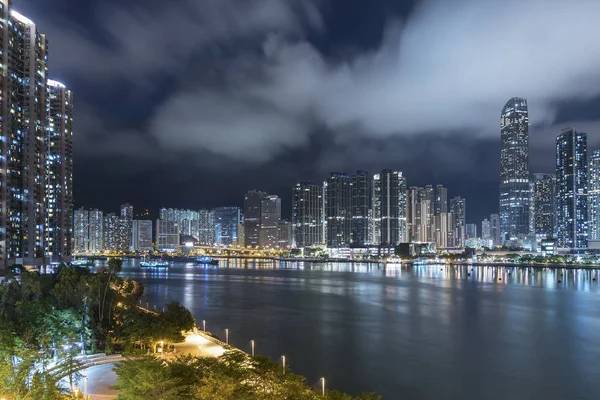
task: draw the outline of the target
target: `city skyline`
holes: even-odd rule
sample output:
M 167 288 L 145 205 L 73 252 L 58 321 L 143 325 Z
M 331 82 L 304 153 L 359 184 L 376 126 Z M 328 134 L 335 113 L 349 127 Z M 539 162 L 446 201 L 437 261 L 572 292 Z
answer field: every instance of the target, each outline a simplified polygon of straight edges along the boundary
M 290 211 L 289 183 L 302 180 L 319 181 L 333 171 L 380 171 L 383 167 L 403 171 L 412 187 L 438 182 L 449 188 L 449 197 L 460 195 L 470 200 L 468 222 L 477 223 L 497 209 L 499 165 L 498 111 L 514 95 L 528 99 L 530 119 L 530 172 L 552 173 L 554 169 L 553 139 L 563 127 L 572 126 L 589 133 L 590 149 L 599 147 L 596 81 L 575 60 L 587 57 L 598 46 L 591 39 L 574 31 L 559 35 L 553 24 L 536 25 L 541 36 L 555 43 L 552 49 L 516 40 L 523 26 L 532 26 L 531 15 L 544 21 L 576 15 L 594 15 L 598 4 L 578 1 L 546 8 L 539 0 L 528 1 L 522 12 L 514 12 L 513 2 L 500 3 L 493 13 L 485 6 L 490 0 L 478 1 L 473 15 L 459 14 L 455 9 L 445 12 L 442 0 L 429 2 L 376 0 L 372 2 L 350 0 L 342 6 L 320 7 L 318 2 L 308 1 L 294 14 L 289 4 L 263 0 L 258 2 L 279 12 L 267 19 L 249 12 L 248 24 L 227 12 L 230 0 L 210 11 L 204 3 L 184 0 L 170 8 L 166 21 L 185 20 L 199 10 L 200 17 L 192 24 L 175 24 L 181 37 L 200 39 L 172 43 L 158 2 L 111 1 L 84 3 L 68 0 L 58 5 L 39 0 L 20 0 L 13 5 L 52 38 L 49 58 L 54 76 L 77 93 L 77 136 L 74 141 L 75 173 L 75 205 L 110 210 L 125 201 L 154 211 L 163 206 L 190 208 L 241 205 L 239 198 L 252 187 L 282 196 L 282 212 Z M 191 127 L 197 116 L 226 129 L 223 134 L 206 137 L 205 124 L 198 124 L 197 138 L 162 137 L 168 116 L 179 118 L 181 127 Z M 445 37 L 441 28 L 456 24 L 463 29 L 489 33 Z M 129 25 L 139 28 L 140 36 L 156 43 L 152 50 L 120 28 Z M 329 113 L 317 116 L 317 126 L 306 120 L 304 106 L 313 106 L 318 99 L 317 108 Z M 525 65 L 517 59 L 498 57 L 507 50 L 528 53 L 530 61 Z M 250 88 L 236 86 L 236 77 L 251 76 L 265 74 L 266 81 L 249 81 Z M 204 15 L 212 15 L 230 36 L 215 31 Z M 417 48 L 437 48 L 432 60 L 424 60 Z M 254 52 L 239 44 L 238 37 L 246 37 L 252 49 L 263 49 L 253 60 Z M 268 95 L 264 102 L 247 102 L 251 93 Z M 338 68 L 342 64 L 357 74 L 355 82 Z M 470 49 L 468 56 L 439 60 L 441 54 L 462 54 Z M 496 40 L 506 28 L 515 33 L 510 39 Z M 589 27 L 590 21 L 576 20 L 578 32 Z M 407 30 L 394 29 L 396 20 L 406 22 Z M 516 16 L 507 22 L 500 18 L 502 11 Z M 394 65 L 396 51 L 403 56 L 401 65 Z M 546 74 L 551 66 L 552 79 L 535 79 Z M 281 29 L 284 37 L 266 40 Z M 131 56 L 136 48 L 143 54 L 138 60 Z M 255 133 L 264 121 L 265 135 Z M 284 77 L 298 77 L 298 86 L 291 82 Z M 281 114 L 273 111 L 274 102 L 282 108 Z M 211 45 L 228 52 L 208 51 Z M 172 147 L 178 143 L 192 154 Z M 374 106 L 361 107 L 361 98 Z M 235 119 L 224 110 L 237 110 Z M 566 6 L 583 12 L 564 12 Z M 578 76 L 578 85 L 571 84 L 571 77 Z M 273 124 L 281 134 L 271 135 Z M 345 85 L 332 88 L 327 81 Z M 246 130 L 229 122 L 238 120 Z M 139 85 L 146 79 L 156 85 Z M 331 97 L 337 93 L 348 93 L 341 98 Z M 163 190 L 156 190 L 154 183 L 160 182 Z M 357 94 L 356 87 L 364 87 L 364 93 Z M 323 79 L 321 71 L 333 71 Z M 441 23 L 424 23 L 430 18 Z M 203 63 L 191 62 L 197 56 Z M 469 69 L 462 64 L 469 58 Z

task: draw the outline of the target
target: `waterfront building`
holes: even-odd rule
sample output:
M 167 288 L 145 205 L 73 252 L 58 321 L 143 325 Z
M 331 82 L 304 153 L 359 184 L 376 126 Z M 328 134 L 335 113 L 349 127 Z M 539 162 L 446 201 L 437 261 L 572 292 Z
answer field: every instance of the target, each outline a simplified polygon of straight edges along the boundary
M 372 195 L 371 201 L 372 205 L 371 220 L 371 244 L 377 246 L 381 244 L 381 228 L 382 196 L 381 192 L 382 188 L 381 181 L 381 174 L 374 174 L 372 182 Z
M 89 246 L 89 211 L 82 208 L 75 210 L 74 215 L 74 244 L 73 248 L 74 252 L 80 254 L 84 254 L 88 252 Z
M 466 240 L 466 200 L 458 196 L 451 200 L 450 212 L 453 214 L 454 230 L 454 246 L 461 248 L 465 246 Z
M 539 173 L 535 173 L 532 178 L 533 206 L 533 231 L 538 238 L 543 239 L 549 239 L 553 237 L 555 228 L 555 214 L 556 210 L 555 201 L 555 176 L 551 174 Z
M 587 248 L 588 234 L 588 218 L 587 197 L 588 193 L 587 158 L 587 134 L 579 132 L 572 128 L 566 128 L 558 135 L 556 141 L 556 211 L 557 223 L 556 227 L 557 237 L 557 247 L 562 248 L 567 248 L 575 251 Z
M 0 160 L 0 196 L 2 203 L 0 210 L 0 267 L 22 264 L 28 266 L 37 266 L 45 264 L 46 238 L 45 234 L 47 201 L 45 197 L 46 174 L 47 116 L 47 82 L 48 76 L 46 36 L 38 31 L 36 25 L 29 19 L 11 9 L 8 1 L 2 0 L 0 5 L 2 41 L 0 41 L 0 63 L 2 67 L 0 87 L 2 102 L 0 109 L 0 152 L 2 156 Z M 58 240 L 52 244 L 60 245 Z
M 132 247 L 133 214 L 133 206 L 127 203 L 120 206 L 120 213 L 118 225 L 118 235 L 117 250 L 123 252 L 127 252 L 131 251 Z
M 120 251 L 121 245 L 120 241 L 121 229 L 120 218 L 113 213 L 109 213 L 104 215 L 103 232 L 103 241 L 104 251 L 111 252 L 115 252 Z
M 254 190 L 252 190 L 246 193 L 244 201 L 244 246 L 250 248 L 260 248 L 261 226 L 261 207 L 262 201 L 267 195 L 267 193 Z
M 180 228 L 178 222 L 170 220 L 164 220 L 158 219 L 156 222 L 156 247 L 158 251 L 163 252 L 175 252 L 179 250 L 180 246 Z
M 490 241 L 492 240 L 491 227 L 490 222 L 487 218 L 482 221 L 481 226 L 482 231 L 481 229 L 482 234 L 481 236 L 482 240 L 486 241 Z
M 219 207 L 214 210 L 215 226 L 215 244 L 221 246 L 226 246 L 238 245 L 238 229 L 241 222 L 241 211 L 239 207 Z
M 371 207 L 369 180 L 369 176 L 367 171 L 358 171 L 352 178 L 351 198 L 352 206 L 351 239 L 351 244 L 354 246 L 365 246 L 368 242 L 370 226 L 369 225 L 369 211 Z
M 133 220 L 132 247 L 134 252 L 147 252 L 153 249 L 152 233 L 153 234 L 153 225 L 151 220 Z
M 97 254 L 103 252 L 104 230 L 104 216 L 102 211 L 96 209 L 89 212 L 89 246 L 88 250 L 90 254 Z
M 589 175 L 588 200 L 588 205 L 589 225 L 588 229 L 589 235 L 589 240 L 600 241 L 600 150 L 595 150 L 590 157 L 588 171 Z
M 502 245 L 500 225 L 500 219 L 499 214 L 491 214 L 490 217 L 490 227 L 492 239 L 492 242 L 494 247 L 500 246 Z
M 46 253 L 53 262 L 70 262 L 72 257 L 73 223 L 73 195 L 72 124 L 73 120 L 72 111 L 73 104 L 71 91 L 66 88 L 64 84 L 51 80 L 47 80 L 47 116 L 45 145 L 46 149 L 45 160 L 46 164 L 45 171 L 45 236 Z
M 384 246 L 394 246 L 400 243 L 406 242 L 407 230 L 407 203 L 406 180 L 402 173 L 403 172 L 384 169 L 374 182 L 379 186 L 374 192 L 374 203 L 375 207 L 372 214 L 380 216 L 380 244 Z
M 477 238 L 477 225 L 475 224 L 466 224 L 465 227 L 465 236 L 467 240 L 473 238 Z
M 267 195 L 262 198 L 260 206 L 260 248 L 265 249 L 275 249 L 278 247 L 279 237 L 279 225 L 281 221 L 281 199 L 275 195 Z M 247 228 L 244 228 L 245 232 L 247 232 Z
M 299 248 L 309 247 L 323 244 L 324 206 L 323 191 L 323 187 L 312 182 L 300 182 L 294 187 L 293 191 L 292 228 L 295 245 Z
M 419 225 L 420 217 L 419 194 L 420 188 L 416 187 L 410 187 L 407 191 L 407 240 L 410 242 L 419 242 L 419 235 L 420 227 Z
M 352 186 L 352 178 L 348 175 L 340 173 L 332 173 L 325 183 L 325 204 L 327 224 L 326 228 L 327 232 L 326 238 L 328 247 L 348 247 L 351 242 L 352 204 L 351 190 Z
M 446 212 L 434 217 L 435 221 L 435 241 L 437 249 L 443 249 L 452 248 L 455 246 L 454 235 L 454 214 Z
M 436 217 L 443 213 L 447 213 L 448 211 L 447 189 L 442 185 L 437 185 L 435 189 L 434 214 Z
M 501 143 L 500 166 L 500 233 L 502 241 L 521 241 L 527 238 L 530 232 L 530 191 L 528 166 L 529 160 L 529 122 L 527 100 L 520 98 L 512 98 L 507 102 L 502 111 L 501 118 Z
M 215 241 L 215 215 L 213 210 L 201 209 L 198 213 L 199 217 L 198 224 L 198 241 L 200 245 L 205 246 L 210 246 L 214 245 Z
M 278 243 L 277 248 L 284 250 L 289 250 L 293 246 L 292 239 L 292 224 L 287 220 L 282 219 L 279 224 L 278 235 Z

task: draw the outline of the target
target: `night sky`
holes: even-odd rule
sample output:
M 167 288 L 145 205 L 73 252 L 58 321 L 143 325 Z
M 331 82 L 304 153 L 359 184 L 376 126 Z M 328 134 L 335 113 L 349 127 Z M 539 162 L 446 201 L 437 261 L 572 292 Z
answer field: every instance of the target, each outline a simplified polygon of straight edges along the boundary
M 284 215 L 290 215 L 292 186 L 299 180 L 322 181 L 332 171 L 399 169 L 406 174 L 409 186 L 444 183 L 451 198 L 459 194 L 467 199 L 467 222 L 476 223 L 498 210 L 500 111 L 508 99 L 515 96 L 528 98 L 530 115 L 530 172 L 554 172 L 554 139 L 563 127 L 571 126 L 588 133 L 589 150 L 600 148 L 600 47 L 598 23 L 600 0 L 433 0 L 429 1 L 367 0 L 14 0 L 14 9 L 32 19 L 49 38 L 50 76 L 72 88 L 75 98 L 74 125 L 75 205 L 114 211 L 125 201 L 156 214 L 160 207 L 189 208 L 242 205 L 245 190 L 262 189 L 283 197 Z

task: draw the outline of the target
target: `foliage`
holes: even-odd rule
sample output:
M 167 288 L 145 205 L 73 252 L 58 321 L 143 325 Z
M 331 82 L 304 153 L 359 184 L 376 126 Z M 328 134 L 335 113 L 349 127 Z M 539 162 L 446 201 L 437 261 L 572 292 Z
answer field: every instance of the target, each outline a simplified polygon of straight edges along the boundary
M 303 377 L 294 374 L 287 370 L 284 374 L 282 367 L 267 357 L 251 357 L 238 351 L 230 351 L 217 358 L 184 356 L 168 361 L 147 357 L 126 361 L 115 367 L 118 381 L 117 387 L 120 391 L 118 400 L 128 400 L 145 398 L 160 399 L 233 400 L 277 400 L 281 399 L 300 400 L 377 400 L 381 398 L 370 393 L 355 397 L 336 391 L 327 391 L 325 396 L 321 395 L 320 388 L 312 388 L 306 385 Z

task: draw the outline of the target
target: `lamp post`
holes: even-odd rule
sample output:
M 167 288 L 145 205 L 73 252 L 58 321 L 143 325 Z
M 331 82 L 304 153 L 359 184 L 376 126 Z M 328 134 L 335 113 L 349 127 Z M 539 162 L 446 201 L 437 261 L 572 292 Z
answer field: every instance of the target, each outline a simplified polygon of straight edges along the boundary
M 250 341 L 251 347 L 251 354 L 253 358 L 255 355 L 255 341 L 253 340 Z
M 229 344 L 228 337 L 229 339 L 229 332 L 227 328 L 225 330 L 226 340 L 226 344 Z
M 285 373 L 285 369 L 286 359 L 285 355 L 282 355 L 282 364 L 283 370 L 282 368 L 284 375 Z
M 87 393 L 88 395 L 87 390 L 88 378 L 86 375 L 84 378 L 84 398 L 87 398 Z
M 206 332 L 206 321 L 204 320 L 202 321 L 203 325 L 203 330 L 205 334 Z
M 323 377 L 321 378 L 322 388 L 322 395 L 325 396 L 325 378 Z

